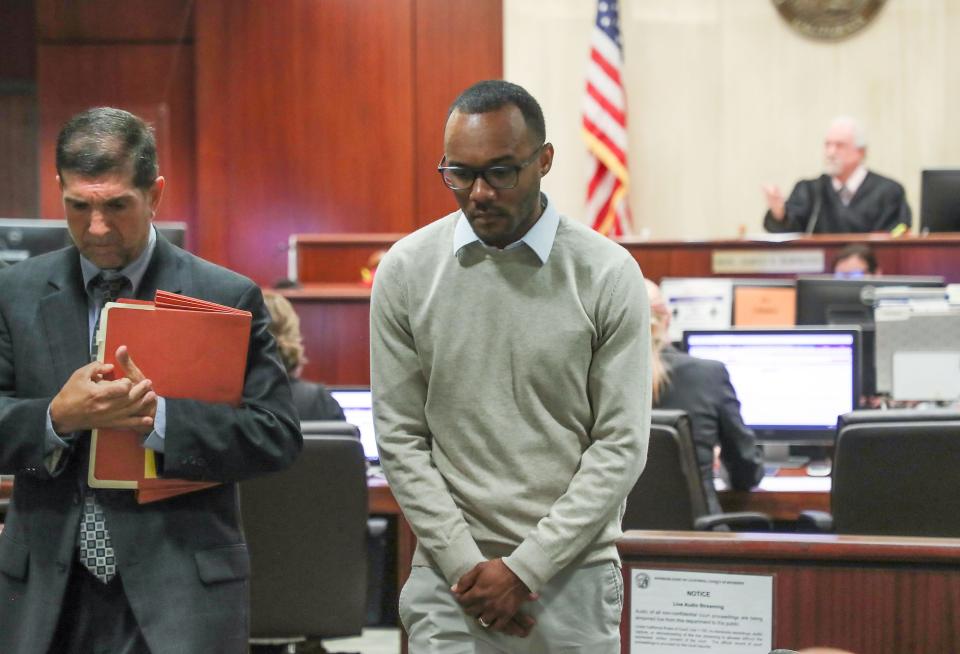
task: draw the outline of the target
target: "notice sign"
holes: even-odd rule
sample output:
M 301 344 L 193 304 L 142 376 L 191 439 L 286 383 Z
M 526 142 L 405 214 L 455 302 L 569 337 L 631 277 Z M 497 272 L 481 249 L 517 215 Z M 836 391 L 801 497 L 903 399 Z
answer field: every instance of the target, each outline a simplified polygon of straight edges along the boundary
M 630 589 L 630 653 L 636 654 L 769 654 L 772 648 L 773 577 L 765 575 L 741 575 L 662 570 L 632 569 Z

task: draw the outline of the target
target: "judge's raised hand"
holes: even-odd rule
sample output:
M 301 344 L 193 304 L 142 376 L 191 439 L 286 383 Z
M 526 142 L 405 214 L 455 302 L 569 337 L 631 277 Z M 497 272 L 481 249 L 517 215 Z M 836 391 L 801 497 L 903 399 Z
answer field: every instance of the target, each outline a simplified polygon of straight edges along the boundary
M 785 217 L 785 201 L 781 189 L 776 185 L 765 185 L 762 188 L 768 208 L 775 219 L 779 221 L 783 221 Z
M 477 619 L 482 627 L 520 637 L 527 637 L 536 621 L 530 616 L 519 611 L 523 603 L 537 600 L 539 595 L 532 593 L 520 579 L 500 558 L 482 562 L 463 575 L 451 589 L 455 597 L 466 613 Z
M 100 428 L 131 429 L 144 434 L 149 433 L 153 428 L 157 397 L 153 391 L 151 381 L 145 378 L 135 382 L 126 377 L 114 380 L 109 379 L 114 371 L 114 365 L 97 362 L 93 362 L 76 370 L 53 399 L 50 406 L 50 416 L 55 431 L 62 435 L 72 432 Z

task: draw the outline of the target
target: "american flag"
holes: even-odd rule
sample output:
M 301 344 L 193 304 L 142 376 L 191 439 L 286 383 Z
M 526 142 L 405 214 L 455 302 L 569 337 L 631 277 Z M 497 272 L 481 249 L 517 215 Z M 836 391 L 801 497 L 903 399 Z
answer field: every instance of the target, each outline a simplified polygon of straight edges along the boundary
M 621 76 L 623 60 L 617 0 L 599 0 L 596 21 L 591 40 L 590 56 L 586 78 L 586 92 L 583 110 L 582 132 L 594 164 L 587 192 L 587 217 L 595 230 L 609 236 L 622 235 L 631 231 L 631 220 L 628 202 L 629 179 L 627 165 L 626 101 Z

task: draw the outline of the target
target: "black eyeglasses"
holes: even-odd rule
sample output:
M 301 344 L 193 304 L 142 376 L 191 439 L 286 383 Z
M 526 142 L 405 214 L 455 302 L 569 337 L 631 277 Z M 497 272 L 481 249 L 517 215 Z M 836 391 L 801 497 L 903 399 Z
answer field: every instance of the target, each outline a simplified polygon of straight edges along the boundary
M 515 188 L 519 181 L 519 174 L 521 170 L 537 159 L 544 144 L 540 144 L 529 158 L 518 164 L 503 164 L 480 168 L 474 168 L 462 166 L 444 166 L 445 154 L 437 168 L 445 185 L 452 190 L 465 190 L 471 188 L 478 176 L 482 177 L 488 185 L 495 189 L 502 190 Z

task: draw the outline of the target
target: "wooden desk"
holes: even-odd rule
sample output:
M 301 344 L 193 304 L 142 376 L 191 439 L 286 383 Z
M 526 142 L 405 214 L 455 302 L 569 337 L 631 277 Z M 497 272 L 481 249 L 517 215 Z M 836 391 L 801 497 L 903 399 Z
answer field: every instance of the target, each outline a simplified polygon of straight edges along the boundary
M 302 374 L 302 378 L 337 385 L 369 385 L 369 307 L 370 289 L 360 284 L 335 283 L 322 285 L 314 284 L 296 290 L 290 289 L 279 291 L 291 301 L 301 321 L 301 327 L 307 361 Z
M 717 491 L 724 511 L 762 511 L 778 521 L 795 521 L 802 510 L 830 511 L 830 489 L 824 490 L 822 482 L 830 479 L 802 477 L 798 474 L 789 476 L 795 481 L 791 484 L 769 484 L 750 492 L 723 490 Z M 398 540 L 397 565 L 399 590 L 409 575 L 416 539 L 386 481 L 379 478 L 373 478 L 368 481 L 369 513 L 397 516 Z
M 887 274 L 942 275 L 949 282 L 960 282 L 960 262 L 957 257 L 960 247 L 960 234 L 937 234 L 924 237 L 912 236 L 893 238 L 885 233 L 870 234 L 841 234 L 804 237 L 784 242 L 740 240 L 706 241 L 642 241 L 626 238 L 618 240 L 639 262 L 645 275 L 657 282 L 665 277 L 756 276 L 737 272 L 716 272 L 713 265 L 715 253 L 727 253 L 746 250 L 755 253 L 822 251 L 825 269 L 817 272 L 830 272 L 829 267 L 834 256 L 845 246 L 852 243 L 865 243 L 874 250 L 881 268 Z M 779 276 L 792 276 L 800 271 L 785 270 Z
M 630 653 L 630 584 L 632 568 L 773 575 L 773 647 L 794 649 L 828 645 L 864 654 L 901 654 L 917 652 L 960 652 L 960 552 L 960 539 L 909 538 L 819 535 L 634 531 L 628 532 L 618 546 L 624 561 L 625 603 L 621 628 L 623 654 Z
M 301 319 L 308 361 L 303 374 L 305 379 L 340 385 L 364 385 L 369 383 L 369 289 L 360 284 L 360 272 L 373 252 L 389 248 L 402 234 L 331 234 L 331 235 L 294 235 L 290 274 L 295 275 L 305 287 L 300 290 L 287 290 L 282 293 L 292 301 Z M 785 242 L 736 240 L 718 241 L 643 241 L 624 239 L 619 241 L 637 259 L 646 275 L 657 282 L 664 277 L 714 276 L 713 254 L 745 250 L 756 253 L 818 251 L 823 253 L 825 266 L 844 245 L 854 241 L 872 245 L 885 274 L 937 274 L 952 282 L 960 282 L 960 234 L 939 234 L 926 237 L 905 237 L 894 239 L 884 234 L 813 236 Z M 758 276 L 747 274 L 723 273 L 723 276 Z
M 960 282 L 960 234 L 950 233 L 893 238 L 885 233 L 869 234 L 841 234 L 804 237 L 784 242 L 744 239 L 709 241 L 643 241 L 632 238 L 617 239 L 639 262 L 646 276 L 658 282 L 665 276 L 684 277 L 740 274 L 714 272 L 713 253 L 746 250 L 755 252 L 802 251 L 822 251 L 826 267 L 841 248 L 850 243 L 866 243 L 874 249 L 881 267 L 888 274 L 913 274 L 942 275 L 950 282 Z M 360 272 L 373 252 L 388 249 L 402 234 L 302 234 L 291 237 L 292 251 L 289 274 L 303 283 L 347 283 L 360 281 Z M 783 271 L 787 276 L 795 271 Z
M 386 481 L 381 478 L 369 478 L 368 483 L 368 493 L 369 513 L 392 516 L 397 519 L 397 590 L 399 591 L 409 576 L 413 554 L 416 546 L 416 539 Z
M 805 510 L 830 511 L 830 477 L 808 477 L 803 469 L 793 470 L 781 469 L 776 476 L 765 477 L 758 488 L 748 492 L 742 491 L 726 490 L 718 487 L 719 500 L 724 511 L 728 512 L 749 511 L 758 511 L 768 514 L 773 520 L 781 522 L 795 522 L 801 512 Z

